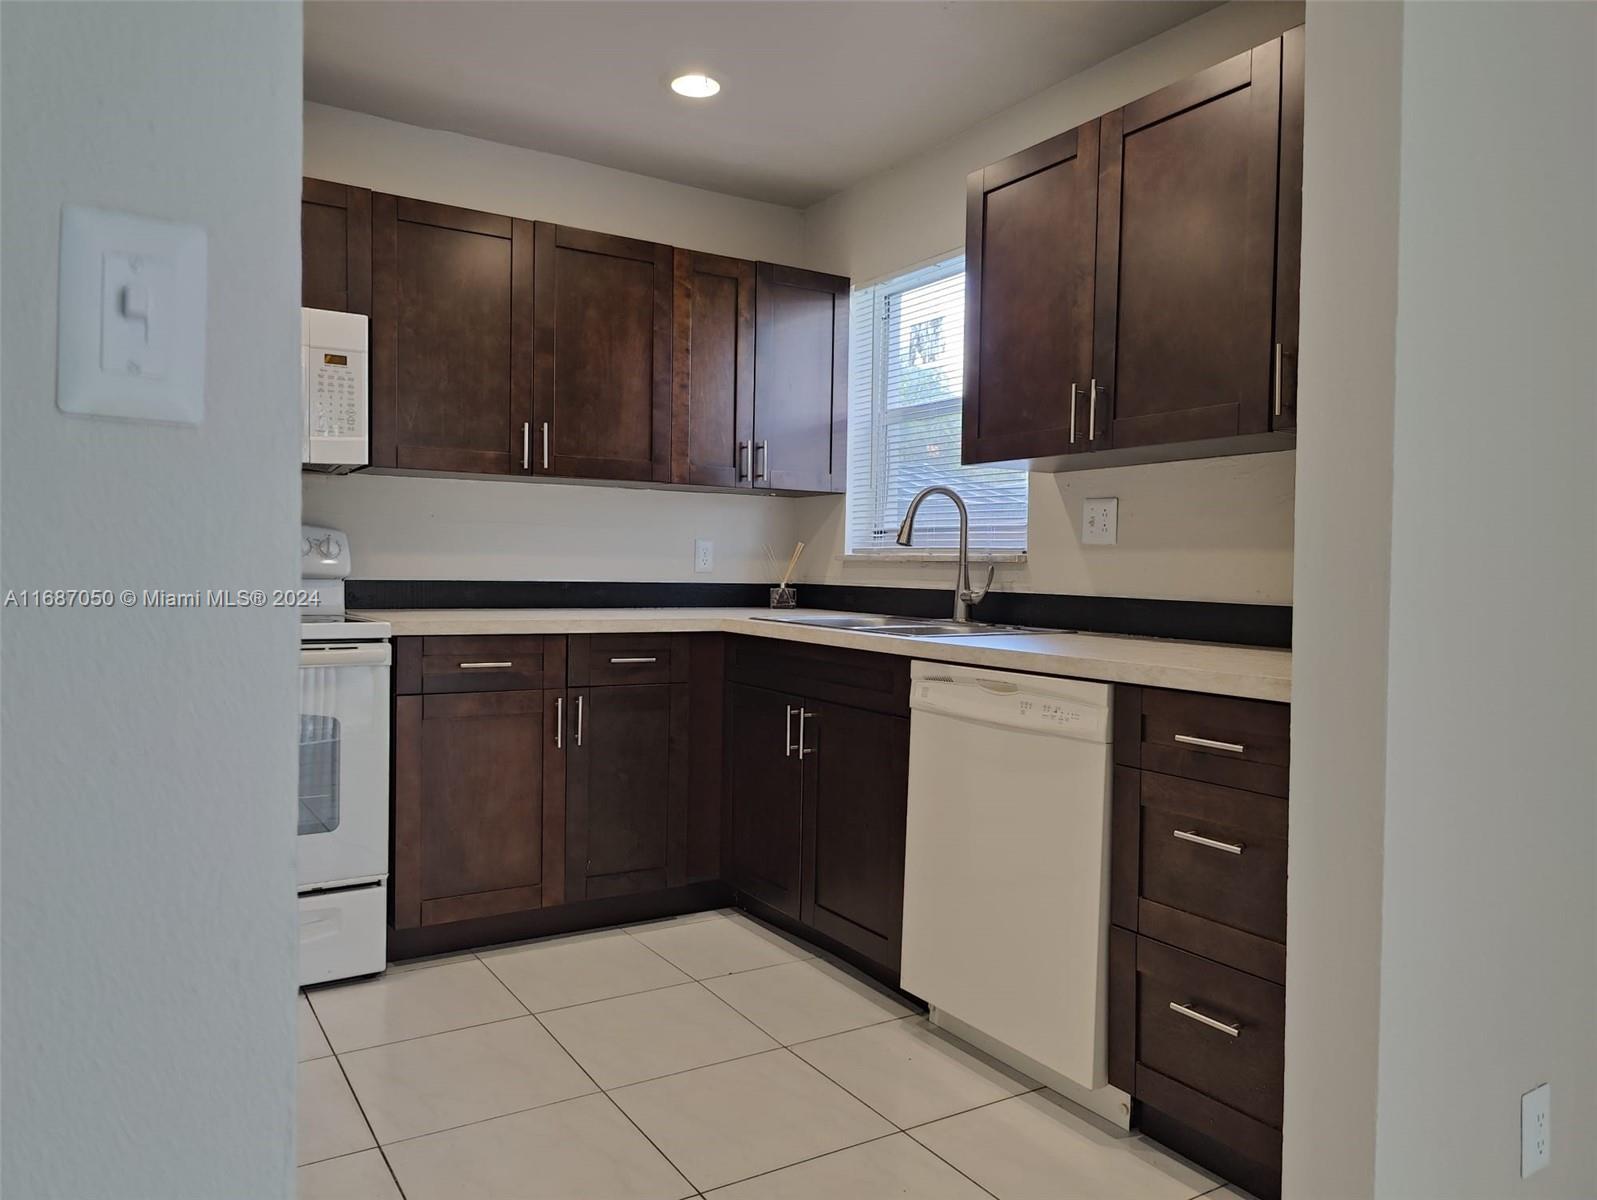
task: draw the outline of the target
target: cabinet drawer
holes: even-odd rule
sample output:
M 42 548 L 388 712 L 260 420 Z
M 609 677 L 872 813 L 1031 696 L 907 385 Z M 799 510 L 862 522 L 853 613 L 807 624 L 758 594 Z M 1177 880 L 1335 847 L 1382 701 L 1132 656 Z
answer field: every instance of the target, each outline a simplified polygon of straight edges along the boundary
M 909 659 L 896 655 L 809 645 L 764 638 L 738 637 L 729 640 L 728 677 L 730 681 L 895 715 L 908 715 Z
M 564 685 L 564 639 L 560 637 L 528 636 L 491 636 L 487 637 L 427 637 L 421 640 L 420 679 L 422 693 L 441 693 L 536 689 Z
M 1137 990 L 1136 1051 L 1137 1063 L 1269 1126 L 1279 1129 L 1282 1118 L 1284 1054 L 1284 988 L 1139 936 L 1136 957 Z
M 667 634 L 600 634 L 596 635 L 572 635 L 569 640 L 568 680 L 571 686 L 578 687 L 686 682 L 688 657 L 681 636 Z
M 1285 799 L 1145 771 L 1141 775 L 1140 898 L 1212 920 L 1232 928 L 1284 944 L 1286 936 L 1286 892 L 1287 816 Z
M 1280 796 L 1287 795 L 1290 707 L 1285 704 L 1182 692 L 1141 689 L 1139 765 L 1147 770 Z

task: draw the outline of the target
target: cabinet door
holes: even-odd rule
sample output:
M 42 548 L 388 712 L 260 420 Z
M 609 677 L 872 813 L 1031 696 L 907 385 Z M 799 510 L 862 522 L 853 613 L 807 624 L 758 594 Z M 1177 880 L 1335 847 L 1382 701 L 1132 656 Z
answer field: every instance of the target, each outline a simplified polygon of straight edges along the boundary
M 301 235 L 302 263 L 302 303 L 305 307 L 370 315 L 372 288 L 371 261 L 371 192 L 367 189 L 305 177 L 302 182 Z
M 1295 430 L 1297 423 L 1297 382 L 1301 252 L 1304 95 L 1304 29 L 1300 26 L 1286 32 L 1282 38 L 1281 134 L 1278 209 L 1278 242 L 1276 276 L 1276 345 L 1272 393 L 1272 430 Z
M 794 740 L 799 702 L 791 696 L 736 683 L 727 687 L 728 725 L 728 810 L 732 826 L 732 876 L 736 888 L 796 919 L 801 911 L 802 857 L 801 829 L 803 782 L 802 766 Z
M 856 950 L 887 969 L 897 971 L 900 966 L 907 811 L 909 720 L 839 705 L 806 703 L 800 752 L 806 760 L 807 784 L 804 811 L 804 865 L 801 920 L 815 929 Z
M 560 756 L 553 747 L 554 723 L 546 718 L 556 694 L 525 691 L 400 696 L 396 701 L 394 919 L 395 928 L 422 927 L 537 908 L 546 903 L 546 823 L 559 824 L 558 811 L 549 822 L 545 799 L 553 797 L 557 810 L 563 797 Z
M 760 262 L 757 272 L 756 305 L 757 310 L 753 471 L 755 487 L 812 492 L 844 491 L 846 483 L 848 302 L 849 281 L 845 278 Z
M 686 882 L 686 810 L 688 771 L 688 686 L 662 683 L 573 689 L 566 733 L 568 745 L 565 899 L 577 900 L 663 889 Z
M 531 397 L 532 225 L 527 221 L 379 194 L 373 197 L 373 303 L 371 345 L 373 424 L 372 465 L 458 472 L 509 474 L 526 471 Z
M 1099 138 L 1096 120 L 970 175 L 968 183 L 966 254 L 966 354 L 963 426 L 963 462 L 990 462 L 1087 450 L 1090 438 L 1087 392 L 1092 372 L 1093 309 Z
M 1279 38 L 1102 117 L 1095 329 L 1095 421 L 1100 435 L 1092 448 L 1122 448 L 1260 433 L 1270 429 L 1281 67 Z
M 670 480 L 672 250 L 667 246 L 538 222 L 536 226 L 534 456 L 537 471 L 561 476 L 662 482 Z
M 722 486 L 749 486 L 751 473 L 754 372 L 754 265 L 746 261 L 678 249 L 674 253 L 672 482 Z

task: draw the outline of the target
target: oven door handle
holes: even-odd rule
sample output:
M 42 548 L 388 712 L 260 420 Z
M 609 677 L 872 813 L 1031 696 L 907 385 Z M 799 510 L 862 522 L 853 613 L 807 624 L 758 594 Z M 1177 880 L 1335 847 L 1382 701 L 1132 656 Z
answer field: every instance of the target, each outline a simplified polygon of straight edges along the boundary
M 385 666 L 391 664 L 391 651 L 389 643 L 365 643 L 302 647 L 300 663 L 301 667 Z

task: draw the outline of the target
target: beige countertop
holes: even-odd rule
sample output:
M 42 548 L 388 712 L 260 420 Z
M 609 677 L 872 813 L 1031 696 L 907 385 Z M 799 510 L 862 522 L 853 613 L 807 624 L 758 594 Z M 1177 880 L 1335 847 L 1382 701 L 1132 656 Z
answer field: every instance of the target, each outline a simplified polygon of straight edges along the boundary
M 761 608 L 548 608 L 544 609 L 467 609 L 361 610 L 351 616 L 390 622 L 394 636 L 662 632 L 723 632 L 900 655 L 917 659 L 1287 702 L 1291 697 L 1291 652 L 1287 650 L 1073 632 L 1007 633 L 953 637 L 906 637 L 792 624 L 791 618 L 823 614 L 826 610 L 798 609 L 779 612 Z

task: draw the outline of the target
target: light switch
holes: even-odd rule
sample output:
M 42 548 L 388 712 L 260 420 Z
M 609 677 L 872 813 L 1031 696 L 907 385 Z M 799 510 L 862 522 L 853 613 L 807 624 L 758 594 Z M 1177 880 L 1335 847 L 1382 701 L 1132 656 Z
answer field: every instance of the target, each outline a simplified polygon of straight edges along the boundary
M 203 228 L 77 206 L 63 208 L 59 269 L 57 405 L 61 412 L 198 425 L 204 413 L 204 388 L 207 238 Z

